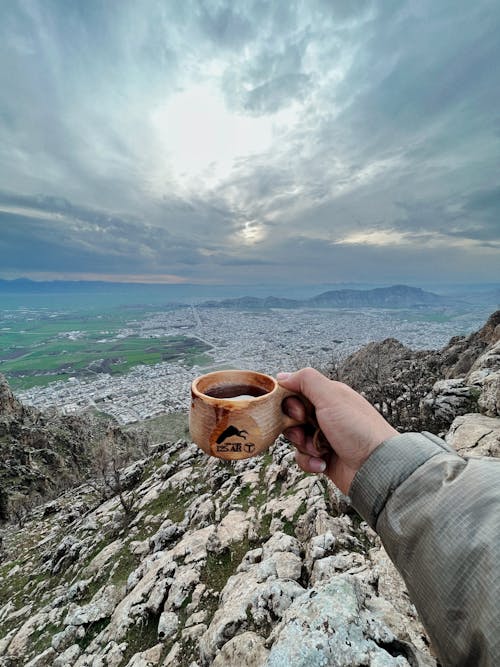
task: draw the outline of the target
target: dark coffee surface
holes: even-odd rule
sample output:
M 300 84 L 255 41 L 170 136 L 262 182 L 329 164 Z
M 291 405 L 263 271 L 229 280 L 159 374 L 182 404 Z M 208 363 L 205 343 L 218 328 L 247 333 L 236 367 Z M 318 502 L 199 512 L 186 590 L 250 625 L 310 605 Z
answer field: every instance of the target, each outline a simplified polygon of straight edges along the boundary
M 216 398 L 233 398 L 244 395 L 255 397 L 263 396 L 268 393 L 265 389 L 257 386 L 245 384 L 233 384 L 229 385 L 223 385 L 212 387 L 204 392 L 205 395 Z

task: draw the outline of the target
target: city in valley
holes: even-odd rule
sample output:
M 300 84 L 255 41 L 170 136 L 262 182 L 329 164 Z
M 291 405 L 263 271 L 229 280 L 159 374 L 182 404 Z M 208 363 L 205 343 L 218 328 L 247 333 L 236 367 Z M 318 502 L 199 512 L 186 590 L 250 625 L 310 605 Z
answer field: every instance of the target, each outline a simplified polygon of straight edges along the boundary
M 244 368 L 272 374 L 309 365 L 325 371 L 333 364 L 369 342 L 392 337 L 415 349 L 436 349 L 446 344 L 453 335 L 470 333 L 482 326 L 489 313 L 480 309 L 452 317 L 441 317 L 429 312 L 369 309 L 359 311 L 340 309 L 274 309 L 262 311 L 241 311 L 218 307 L 185 306 L 151 313 L 131 321 L 113 334 L 113 339 L 122 340 L 132 336 L 151 341 L 173 336 L 182 337 L 203 344 L 204 352 L 200 364 L 181 356 L 171 361 L 133 365 L 126 373 L 94 372 L 91 376 L 75 374 L 65 379 L 26 389 L 17 389 L 16 393 L 22 401 L 41 409 L 56 407 L 67 415 L 93 408 L 113 416 L 122 425 L 173 412 L 188 410 L 191 381 L 198 375 L 221 368 Z M 76 340 L 84 334 L 74 329 L 65 335 Z

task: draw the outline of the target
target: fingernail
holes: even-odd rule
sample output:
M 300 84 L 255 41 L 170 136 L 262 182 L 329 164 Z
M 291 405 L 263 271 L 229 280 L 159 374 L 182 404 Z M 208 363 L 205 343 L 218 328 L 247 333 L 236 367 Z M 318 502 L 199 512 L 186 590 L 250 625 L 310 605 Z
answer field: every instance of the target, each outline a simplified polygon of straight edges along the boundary
M 312 467 L 316 468 L 317 473 L 324 473 L 326 469 L 327 465 L 325 461 L 322 459 L 315 458 L 313 461 Z
M 292 373 L 288 372 L 280 372 L 276 375 L 278 381 L 285 380 L 286 380 L 291 377 Z

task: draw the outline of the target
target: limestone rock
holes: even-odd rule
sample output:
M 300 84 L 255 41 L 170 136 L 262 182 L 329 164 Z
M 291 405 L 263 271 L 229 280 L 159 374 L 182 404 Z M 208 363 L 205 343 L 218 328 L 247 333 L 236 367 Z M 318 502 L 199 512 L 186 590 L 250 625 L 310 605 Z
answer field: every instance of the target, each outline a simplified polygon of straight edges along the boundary
M 246 536 L 248 529 L 248 522 L 245 511 L 232 510 L 223 518 L 218 527 L 217 534 L 220 544 L 221 549 L 228 547 L 231 543 L 242 541 Z
M 51 647 L 50 647 L 44 651 L 40 654 L 25 664 L 25 667 L 49 667 L 53 666 L 54 662 L 53 662 L 56 655 L 56 651 Z M 0 665 L 2 664 L 0 660 Z
M 164 611 L 160 616 L 157 633 L 159 641 L 166 641 L 172 638 L 177 632 L 179 624 L 179 620 L 178 616 L 174 612 Z
M 446 437 L 446 441 L 462 455 L 467 456 L 491 456 L 500 457 L 500 417 L 489 417 L 475 413 L 458 417 L 454 420 Z
M 238 633 L 239 630 L 254 629 L 267 624 L 273 619 L 280 618 L 295 598 L 305 593 L 304 588 L 292 579 L 283 580 L 278 578 L 278 568 L 284 563 L 283 558 L 285 545 L 300 551 L 300 546 L 296 540 L 284 534 L 273 536 L 263 548 L 263 554 L 269 556 L 260 563 L 252 564 L 248 563 L 235 575 L 229 578 L 220 596 L 220 605 L 215 613 L 209 626 L 200 641 L 200 656 L 206 661 L 212 660 L 217 650 Z M 294 559 L 293 564 L 287 562 L 286 572 L 300 577 L 300 570 L 297 566 L 298 555 L 287 551 L 285 557 Z
M 163 648 L 162 644 L 158 644 L 150 648 L 133 656 L 129 662 L 128 662 L 126 667 L 153 667 L 156 665 L 158 665 L 161 657 L 162 648 Z
M 500 371 L 485 378 L 482 384 L 482 390 L 478 400 L 478 405 L 480 410 L 484 415 L 492 417 L 500 416 Z
M 247 631 L 234 637 L 224 645 L 213 661 L 212 667 L 234 667 L 238 665 L 246 667 L 262 667 L 266 660 L 269 653 L 265 646 L 264 639 L 252 631 Z
M 118 539 L 112 542 L 106 546 L 100 551 L 97 554 L 85 568 L 82 573 L 85 577 L 91 577 L 98 573 L 103 567 L 122 547 L 122 541 Z
M 180 566 L 176 571 L 176 572 L 165 603 L 165 610 L 177 610 L 181 608 L 183 604 L 194 589 L 199 580 L 199 572 L 191 566 Z
M 64 621 L 67 626 L 79 626 L 86 625 L 111 616 L 119 601 L 123 596 L 123 590 L 112 584 L 110 584 L 97 592 L 89 603 L 83 606 L 73 606 L 68 613 Z
M 464 414 L 472 410 L 475 404 L 475 394 L 462 378 L 454 378 L 456 379 L 439 380 L 433 385 L 432 390 L 422 401 L 423 408 L 431 412 L 435 418 L 444 422 L 450 423 L 456 416 Z
M 82 639 L 85 635 L 85 631 L 83 627 L 77 627 L 77 625 L 68 625 L 63 631 L 55 634 L 52 638 L 52 646 L 56 651 L 61 652 L 76 642 L 77 639 Z
M 76 643 L 68 648 L 62 653 L 54 659 L 53 663 L 53 667 L 68 667 L 69 665 L 73 665 L 79 656 L 81 651 L 80 647 Z
M 264 667 L 283 667 L 291 665 L 295 667 L 319 667 L 328 664 L 334 664 L 340 667 L 354 667 L 371 664 L 381 667 L 409 667 L 413 663 L 408 661 L 390 630 L 367 612 L 363 606 L 364 598 L 354 578 L 341 574 L 324 586 L 315 587 L 296 599 L 289 607 L 272 634 L 275 639 Z M 383 649 L 380 644 L 386 645 L 391 651 Z

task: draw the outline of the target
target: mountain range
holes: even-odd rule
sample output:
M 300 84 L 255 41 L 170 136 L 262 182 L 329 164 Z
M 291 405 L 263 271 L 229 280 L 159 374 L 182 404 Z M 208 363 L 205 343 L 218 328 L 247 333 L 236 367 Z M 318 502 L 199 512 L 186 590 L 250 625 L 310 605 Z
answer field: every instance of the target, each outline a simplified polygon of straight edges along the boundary
M 434 306 L 454 305 L 458 303 L 457 299 L 443 296 L 417 288 L 404 285 L 395 285 L 390 287 L 378 288 L 363 290 L 352 289 L 330 290 L 313 297 L 301 300 L 277 297 L 272 296 L 263 298 L 250 296 L 226 299 L 218 301 L 212 300 L 201 304 L 208 307 L 219 307 L 239 309 L 296 308 L 308 307 L 317 308 L 364 308 L 368 307 L 377 308 L 410 308 Z

